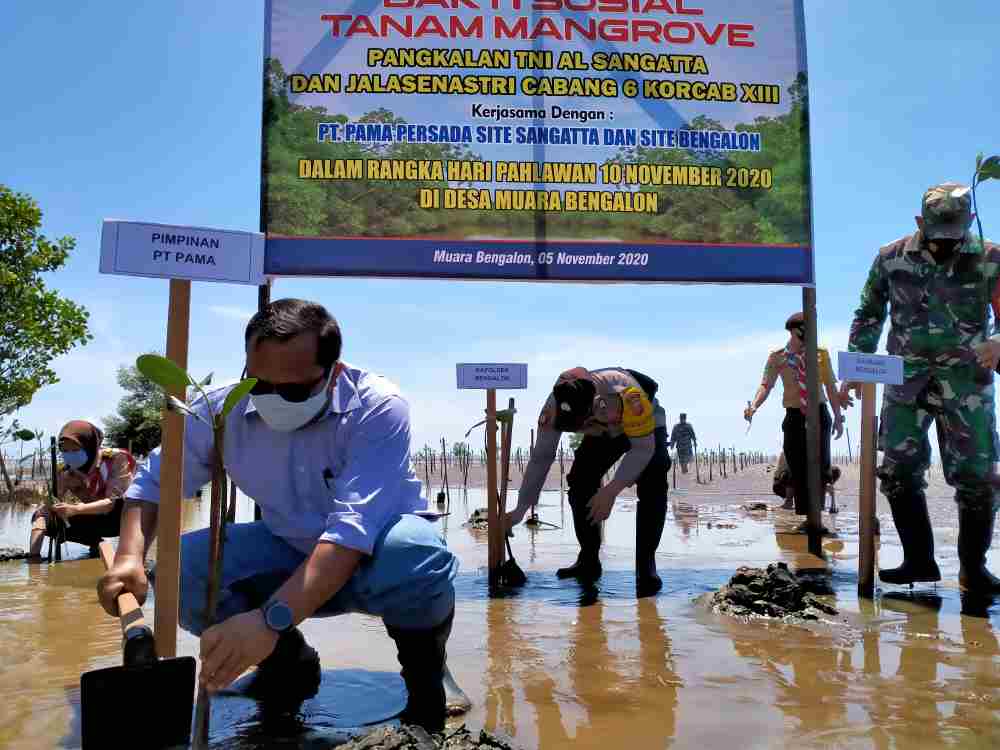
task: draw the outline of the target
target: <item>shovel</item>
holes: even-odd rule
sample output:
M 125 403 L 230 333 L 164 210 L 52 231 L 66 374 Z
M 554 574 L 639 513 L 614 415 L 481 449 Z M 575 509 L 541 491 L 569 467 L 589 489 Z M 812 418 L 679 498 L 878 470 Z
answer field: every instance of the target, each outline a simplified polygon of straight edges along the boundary
M 504 420 L 501 436 L 502 472 L 500 498 L 501 524 L 503 521 L 510 475 L 510 458 L 513 426 L 514 400 L 510 399 L 509 407 L 510 419 Z M 500 566 L 498 570 L 498 578 L 501 584 L 510 587 L 521 587 L 527 583 L 527 577 L 521 568 L 517 564 L 511 549 L 508 532 L 504 534 L 506 546 L 509 557 Z
M 191 724 L 194 701 L 195 669 L 196 663 L 193 657 L 157 659 L 152 630 L 145 622 L 141 607 L 132 593 L 122 593 L 117 600 L 123 637 L 123 666 L 90 671 L 81 675 L 81 729 L 83 750 L 101 750 L 112 747 L 164 748 L 189 745 L 191 736 Z M 106 569 L 111 567 L 115 552 L 108 542 L 99 544 L 101 558 Z

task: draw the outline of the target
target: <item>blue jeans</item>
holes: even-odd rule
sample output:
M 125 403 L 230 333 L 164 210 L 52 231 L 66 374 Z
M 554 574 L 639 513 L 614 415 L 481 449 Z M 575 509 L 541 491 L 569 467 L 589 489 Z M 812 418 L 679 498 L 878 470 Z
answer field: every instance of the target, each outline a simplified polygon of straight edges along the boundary
M 443 622 L 453 610 L 455 597 L 453 584 L 459 561 L 446 547 L 443 539 L 430 521 L 408 514 L 389 522 L 378 537 L 371 556 L 362 558 L 359 568 L 339 592 L 312 616 L 325 617 L 356 612 L 380 616 L 387 626 L 410 629 L 431 628 Z M 307 556 L 272 534 L 262 521 L 228 525 L 215 622 L 219 622 L 262 605 L 295 571 Z M 181 628 L 199 636 L 207 626 L 205 612 L 209 567 L 209 529 L 203 529 L 182 535 L 179 616 Z

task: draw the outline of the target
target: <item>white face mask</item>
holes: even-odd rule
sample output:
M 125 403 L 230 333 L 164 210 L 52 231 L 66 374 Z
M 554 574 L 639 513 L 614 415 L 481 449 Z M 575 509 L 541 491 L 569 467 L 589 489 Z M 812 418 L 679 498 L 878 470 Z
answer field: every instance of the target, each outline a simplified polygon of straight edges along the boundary
M 309 423 L 327 407 L 329 399 L 329 384 L 338 368 L 332 367 L 322 390 L 302 402 L 290 402 L 275 393 L 260 395 L 250 395 L 251 400 L 264 422 L 274 431 L 289 432 L 299 429 Z

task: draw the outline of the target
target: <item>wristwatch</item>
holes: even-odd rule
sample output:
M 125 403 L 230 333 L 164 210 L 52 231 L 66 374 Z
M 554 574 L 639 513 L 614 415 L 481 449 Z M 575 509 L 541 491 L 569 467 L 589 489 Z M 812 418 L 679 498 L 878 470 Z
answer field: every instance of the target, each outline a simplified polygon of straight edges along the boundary
M 279 600 L 273 600 L 267 604 L 262 608 L 265 624 L 273 631 L 280 634 L 289 631 L 293 625 L 293 614 L 288 605 Z

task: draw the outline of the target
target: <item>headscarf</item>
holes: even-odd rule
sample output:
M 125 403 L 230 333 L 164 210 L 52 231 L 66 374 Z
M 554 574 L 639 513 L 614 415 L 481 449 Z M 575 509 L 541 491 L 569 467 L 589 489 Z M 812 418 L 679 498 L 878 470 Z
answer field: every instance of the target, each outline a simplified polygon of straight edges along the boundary
M 93 424 L 82 420 L 75 420 L 67 423 L 61 430 L 59 434 L 59 440 L 65 438 L 75 441 L 86 453 L 88 462 L 79 470 L 85 474 L 89 473 L 95 464 L 103 439 L 103 432 Z

